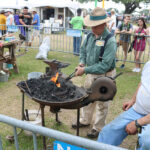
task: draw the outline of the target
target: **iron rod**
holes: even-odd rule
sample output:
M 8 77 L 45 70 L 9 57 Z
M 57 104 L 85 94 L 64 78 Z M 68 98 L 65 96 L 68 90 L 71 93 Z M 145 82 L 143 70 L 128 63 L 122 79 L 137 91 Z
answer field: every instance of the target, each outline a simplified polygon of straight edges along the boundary
M 3 150 L 2 145 L 1 135 L 0 137 L 0 150 Z
M 22 93 L 22 120 L 26 119 L 25 118 L 24 111 L 24 95 L 25 95 L 23 91 Z

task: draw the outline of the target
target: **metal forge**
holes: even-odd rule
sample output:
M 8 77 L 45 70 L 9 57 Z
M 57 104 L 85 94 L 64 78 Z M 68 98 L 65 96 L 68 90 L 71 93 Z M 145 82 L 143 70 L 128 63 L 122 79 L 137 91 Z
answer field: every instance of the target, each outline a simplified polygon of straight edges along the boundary
M 46 73 L 43 75 L 38 79 L 31 79 L 26 81 L 22 81 L 17 84 L 17 85 L 20 89 L 22 93 L 22 120 L 25 120 L 24 109 L 24 94 L 28 95 L 31 99 L 40 104 L 42 119 L 42 126 L 45 126 L 44 114 L 44 110 L 45 106 L 50 106 L 50 111 L 54 113 L 56 113 L 56 120 L 59 124 L 60 123 L 58 119 L 58 113 L 61 108 L 68 109 L 77 109 L 77 133 L 75 134 L 79 135 L 79 124 L 80 112 L 80 108 L 85 106 L 95 101 L 105 101 L 112 100 L 115 95 L 117 90 L 116 89 L 115 78 L 120 75 L 120 74 L 112 78 L 110 77 L 102 77 L 95 79 L 90 89 L 86 89 L 75 86 L 68 78 L 68 76 L 67 76 L 61 72 L 61 69 L 66 67 L 70 64 L 66 63 L 63 63 L 59 61 L 55 60 L 44 60 L 45 63 L 49 65 L 49 67 L 46 67 Z M 46 140 L 44 136 L 43 138 L 43 142 L 44 150 L 46 149 Z

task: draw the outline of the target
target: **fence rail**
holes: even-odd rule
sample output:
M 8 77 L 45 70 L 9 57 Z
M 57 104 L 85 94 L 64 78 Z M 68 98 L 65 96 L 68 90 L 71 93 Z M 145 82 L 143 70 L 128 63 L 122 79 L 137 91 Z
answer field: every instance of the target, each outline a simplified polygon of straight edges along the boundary
M 35 125 L 19 120 L 3 115 L 0 115 L 0 122 L 13 126 L 16 150 L 19 150 L 19 146 L 17 133 L 16 128 L 20 128 L 29 131 L 31 131 L 33 135 L 34 149 L 35 150 L 37 150 L 38 149 L 37 144 L 37 139 L 36 134 L 40 134 L 40 135 L 56 139 L 57 140 L 61 141 L 78 146 L 91 150 L 126 150 L 126 149 L 119 147 L 117 147 L 101 143 L 99 143 L 95 141 L 90 140 L 80 137 L 75 136 L 70 134 L 64 133 L 56 130 L 50 129 L 43 127 Z M 0 137 L 0 150 L 3 150 L 2 145 L 2 141 Z
M 18 38 L 21 34 L 22 35 L 26 38 L 26 42 L 23 43 L 25 44 L 19 45 L 19 47 L 26 48 L 30 46 L 31 44 L 31 48 L 33 48 L 38 49 L 43 40 L 46 36 L 49 36 L 50 38 L 50 49 L 53 51 L 59 52 L 70 53 L 78 55 L 80 53 L 76 50 L 74 50 L 74 47 L 76 47 L 81 44 L 78 44 L 78 39 L 75 39 L 74 35 L 75 36 L 80 37 L 80 34 L 82 40 L 81 42 L 82 44 L 87 35 L 90 31 L 88 30 L 82 30 L 82 32 L 81 32 L 78 30 L 68 29 L 70 28 L 56 27 L 51 26 L 49 27 L 45 26 L 41 26 L 37 29 L 36 27 L 32 26 L 22 26 L 18 25 L 20 26 L 14 26 L 14 33 L 8 33 L 13 35 Z M 136 58 L 136 54 L 134 53 L 138 52 L 133 50 L 129 53 L 128 54 L 128 50 L 132 42 L 135 37 L 135 34 L 131 34 L 131 39 L 127 45 L 126 44 L 127 50 L 127 59 L 124 58 L 125 54 L 123 50 L 123 46 L 119 45 L 118 46 L 116 54 L 117 59 L 120 61 L 125 61 L 133 63 L 137 62 L 138 63 L 143 63 L 147 62 L 150 58 L 150 35 L 145 35 L 141 37 L 146 39 L 146 43 L 144 43 L 144 39 L 141 43 L 141 47 L 138 51 L 139 51 L 140 59 L 137 60 Z M 119 41 L 119 35 L 116 36 L 116 41 Z M 143 45 L 146 44 L 144 51 L 143 49 Z M 140 45 L 139 44 L 135 46 L 133 47 L 135 48 Z M 6 30 L 5 32 L 2 34 L 5 34 Z M 1 30 L 0 35 L 2 32 Z M 1 24 L 0 27 L 2 26 Z

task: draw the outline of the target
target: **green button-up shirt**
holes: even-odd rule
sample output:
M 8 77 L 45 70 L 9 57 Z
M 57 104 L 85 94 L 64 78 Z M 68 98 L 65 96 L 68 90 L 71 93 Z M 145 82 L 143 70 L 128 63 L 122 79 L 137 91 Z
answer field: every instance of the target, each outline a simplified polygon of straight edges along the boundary
M 101 63 L 99 60 L 99 57 L 101 49 L 101 46 L 97 46 L 96 43 L 97 40 L 104 40 L 110 32 L 105 28 L 103 33 L 102 34 L 102 35 L 97 38 L 96 38 L 94 34 L 91 34 L 88 39 L 86 38 L 82 46 L 81 45 L 80 54 L 80 63 L 81 63 L 87 66 L 85 68 L 85 73 L 88 74 L 103 74 L 109 71 L 110 70 L 115 68 L 115 58 L 117 47 L 117 46 L 116 42 L 115 37 L 112 37 L 107 41 Z

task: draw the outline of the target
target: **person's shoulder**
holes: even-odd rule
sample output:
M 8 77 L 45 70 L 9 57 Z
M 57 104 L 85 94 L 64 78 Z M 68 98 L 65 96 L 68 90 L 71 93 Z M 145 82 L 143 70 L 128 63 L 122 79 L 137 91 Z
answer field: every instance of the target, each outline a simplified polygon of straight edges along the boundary
M 129 23 L 130 28 L 134 28 L 133 27 L 132 23 Z

